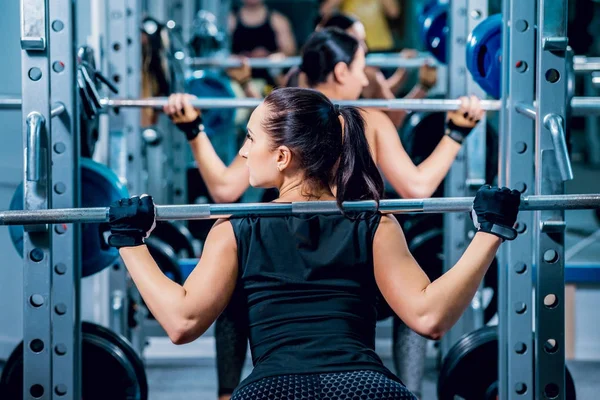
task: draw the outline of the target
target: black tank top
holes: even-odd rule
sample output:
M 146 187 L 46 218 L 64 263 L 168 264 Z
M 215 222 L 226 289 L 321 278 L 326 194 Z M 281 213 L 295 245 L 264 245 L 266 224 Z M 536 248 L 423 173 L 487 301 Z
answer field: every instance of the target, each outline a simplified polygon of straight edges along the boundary
M 296 374 L 338 372 L 356 370 L 372 370 L 380 372 L 397 381 L 397 377 L 385 367 L 375 351 L 376 304 L 378 292 L 373 272 L 372 243 L 381 215 L 361 213 L 353 220 L 340 215 L 332 216 L 319 215 L 257 218 L 247 217 L 230 219 L 237 240 L 239 272 L 238 288 L 246 301 L 250 343 L 254 369 L 239 387 L 269 376 Z
M 271 25 L 271 12 L 267 10 L 267 15 L 263 24 L 256 26 L 248 26 L 243 23 L 238 11 L 236 14 L 236 26 L 232 36 L 232 52 L 235 54 L 243 54 L 251 51 L 259 47 L 263 47 L 268 51 L 272 53 L 278 50 L 276 39 L 276 34 Z
M 232 36 L 232 53 L 244 55 L 259 47 L 265 48 L 270 53 L 274 53 L 279 49 L 276 40 L 276 34 L 271 25 L 271 12 L 267 10 L 267 15 L 263 24 L 256 26 L 250 26 L 244 25 L 238 11 L 236 14 L 236 27 Z M 252 77 L 259 79 L 264 79 L 268 85 L 275 86 L 275 81 L 267 69 L 252 69 Z

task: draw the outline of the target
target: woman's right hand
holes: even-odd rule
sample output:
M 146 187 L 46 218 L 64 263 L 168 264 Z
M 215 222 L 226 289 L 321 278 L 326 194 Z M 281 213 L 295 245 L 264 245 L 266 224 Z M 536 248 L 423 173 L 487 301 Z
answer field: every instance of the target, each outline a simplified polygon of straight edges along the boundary
M 419 69 L 419 83 L 424 89 L 429 90 L 436 84 L 437 80 L 437 68 L 434 66 L 426 62 Z
M 226 70 L 227 75 L 233 80 L 237 82 L 242 86 L 250 81 L 252 77 L 252 70 L 249 64 L 248 58 L 244 57 L 236 57 L 242 64 L 240 67 L 230 68 Z
M 464 96 L 459 98 L 461 105 L 459 109 L 454 111 L 448 111 L 446 121 L 446 135 L 460 144 L 462 144 L 472 130 L 483 117 L 485 115 L 485 111 L 481 106 L 480 100 L 475 96 L 468 97 Z
M 176 93 L 169 96 L 167 106 L 166 104 L 163 108 L 164 113 L 170 117 L 174 124 L 189 123 L 194 121 L 201 115 L 200 111 L 194 108 L 191 103 L 192 100 L 196 99 L 196 96 L 184 93 Z
M 199 133 L 204 131 L 200 110 L 194 108 L 191 103 L 191 101 L 197 98 L 193 95 L 182 93 L 176 93 L 169 96 L 167 105 L 164 106 L 163 110 L 170 118 L 173 123 L 185 134 L 188 141 L 195 139 L 199 134 Z

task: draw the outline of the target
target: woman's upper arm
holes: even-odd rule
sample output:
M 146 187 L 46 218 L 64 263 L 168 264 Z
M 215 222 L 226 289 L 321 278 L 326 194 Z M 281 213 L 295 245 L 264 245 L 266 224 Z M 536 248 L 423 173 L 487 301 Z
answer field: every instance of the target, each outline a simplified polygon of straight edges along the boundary
M 376 161 L 383 174 L 399 195 L 405 198 L 427 197 L 429 196 L 420 196 L 419 188 L 420 186 L 419 171 L 407 153 L 400 140 L 397 129 L 387 115 L 380 111 L 374 111 L 370 110 L 368 114 L 367 123 L 375 132 L 374 136 Z
M 186 292 L 185 313 L 188 320 L 194 321 L 199 328 L 205 329 L 212 324 L 228 304 L 237 282 L 238 272 L 237 243 L 231 222 L 227 220 L 218 220 L 210 231 L 206 239 L 202 255 L 199 262 L 186 281 L 183 286 Z
M 274 11 L 272 14 L 272 21 L 273 27 L 276 33 L 276 39 L 279 50 L 285 54 L 286 56 L 290 56 L 296 53 L 296 43 L 295 39 L 289 20 L 283 15 Z
M 235 30 L 237 24 L 237 20 L 235 15 L 232 13 L 231 12 L 228 16 L 228 30 L 230 34 Z
M 380 291 L 383 296 L 394 312 L 410 327 L 418 333 L 424 332 L 422 317 L 424 316 L 427 310 L 421 299 L 423 299 L 423 292 L 430 283 L 429 278 L 417 263 L 410 252 L 400 225 L 394 217 L 385 215 L 381 219 L 373 240 L 373 257 L 375 278 Z

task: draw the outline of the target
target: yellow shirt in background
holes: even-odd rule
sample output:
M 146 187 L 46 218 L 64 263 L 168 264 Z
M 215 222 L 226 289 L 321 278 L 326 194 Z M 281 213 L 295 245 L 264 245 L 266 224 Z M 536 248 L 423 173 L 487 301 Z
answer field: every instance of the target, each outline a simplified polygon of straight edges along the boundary
M 340 6 L 340 11 L 344 13 L 355 15 L 361 21 L 365 28 L 366 34 L 366 41 L 369 51 L 384 51 L 394 49 L 394 43 L 391 31 L 388 24 L 385 12 L 379 0 L 343 0 Z

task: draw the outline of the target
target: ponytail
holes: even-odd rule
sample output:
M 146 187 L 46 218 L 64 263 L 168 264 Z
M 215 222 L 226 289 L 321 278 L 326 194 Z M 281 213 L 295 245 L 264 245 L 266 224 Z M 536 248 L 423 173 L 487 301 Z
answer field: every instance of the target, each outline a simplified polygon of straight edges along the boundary
M 341 155 L 335 177 L 337 190 L 336 195 L 337 202 L 341 209 L 343 201 L 372 200 L 379 202 L 383 194 L 384 184 L 381 175 L 372 157 L 369 145 L 365 135 L 365 122 L 359 110 L 354 107 L 339 107 L 339 113 L 343 119 L 342 127 L 343 131 L 343 139 Z
M 335 185 L 337 205 L 341 208 L 344 201 L 368 200 L 379 201 L 383 194 L 384 184 L 378 169 L 371 155 L 365 132 L 365 124 L 359 109 L 352 107 L 337 107 L 322 93 L 312 89 L 290 88 L 279 88 L 270 93 L 263 102 L 269 110 L 263 118 L 262 127 L 269 136 L 273 150 L 282 145 L 290 148 L 297 160 L 306 180 L 320 188 L 331 188 Z

